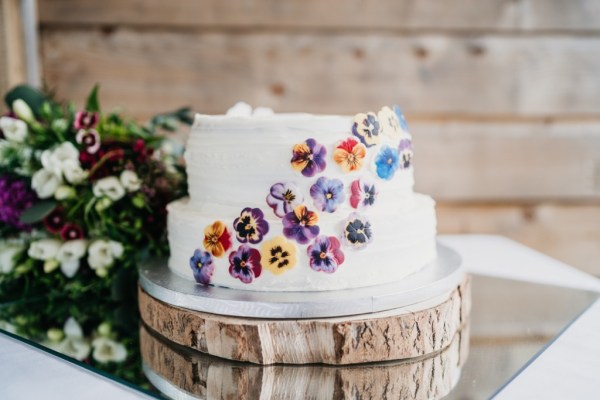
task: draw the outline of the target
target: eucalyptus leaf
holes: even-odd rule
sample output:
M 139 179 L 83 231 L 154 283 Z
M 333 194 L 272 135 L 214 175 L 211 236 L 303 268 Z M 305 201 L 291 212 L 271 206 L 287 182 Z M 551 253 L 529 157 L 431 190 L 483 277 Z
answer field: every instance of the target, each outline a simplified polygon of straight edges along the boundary
M 25 224 L 31 224 L 36 223 L 42 220 L 52 212 L 57 206 L 57 202 L 52 200 L 42 200 L 26 210 L 21 214 L 20 221 Z
M 86 111 L 91 112 L 98 112 L 100 111 L 100 107 L 99 103 L 98 98 L 99 85 L 97 83 L 93 88 L 88 97 L 86 103 Z
M 30 86 L 26 85 L 18 85 L 8 92 L 6 94 L 4 98 L 6 104 L 10 109 L 15 100 L 20 99 L 24 101 L 31 109 L 36 116 L 40 116 L 41 109 L 44 103 L 47 99 L 42 92 Z

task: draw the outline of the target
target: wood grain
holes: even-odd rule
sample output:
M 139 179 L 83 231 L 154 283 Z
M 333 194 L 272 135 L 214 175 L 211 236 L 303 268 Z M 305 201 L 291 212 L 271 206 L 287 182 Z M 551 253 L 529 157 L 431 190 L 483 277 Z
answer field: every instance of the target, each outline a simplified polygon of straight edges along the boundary
M 545 30 L 598 31 L 600 26 L 600 5 L 594 0 L 483 0 L 479 1 L 465 0 L 440 1 L 432 0 L 367 0 L 289 0 L 284 2 L 276 0 L 206 0 L 202 1 L 186 0 L 169 1 L 153 0 L 87 0 L 74 2 L 69 0 L 40 1 L 40 19 L 43 24 L 111 24 L 141 26 L 163 26 L 195 28 L 202 27 L 238 27 L 244 28 L 265 27 L 341 29 L 353 30 L 360 29 L 425 29 L 461 31 L 466 30 L 530 31 Z
M 151 328 L 169 340 L 202 352 L 233 360 L 246 361 L 258 364 L 286 363 L 291 364 L 322 363 L 339 365 L 405 359 L 422 356 L 440 351 L 448 346 L 455 335 L 467 321 L 470 310 L 470 280 L 466 279 L 464 283 L 450 293 L 427 302 L 399 309 L 363 315 L 334 318 L 291 320 L 274 320 L 231 317 L 192 311 L 168 305 L 153 298 L 140 289 L 138 295 L 141 318 Z
M 26 78 L 25 63 L 24 44 L 21 20 L 20 4 L 19 0 L 0 0 L 0 93 L 4 93 L 14 85 L 24 82 Z M 0 110 L 4 109 L 5 105 L 1 101 L 0 106 Z
M 336 366 L 314 365 L 303 366 L 281 365 L 262 366 L 225 360 L 190 350 L 164 340 L 143 325 L 140 330 L 141 351 L 143 362 L 163 379 L 186 393 L 208 399 L 237 399 L 241 398 L 282 399 L 424 399 L 441 398 L 451 390 L 468 355 L 469 343 L 468 324 L 445 350 L 431 357 L 413 360 L 355 366 Z
M 597 77 L 600 70 L 600 37 L 545 36 L 541 37 L 412 35 L 405 36 L 344 34 L 219 33 L 148 31 L 119 29 L 107 33 L 100 30 L 46 30 L 42 31 L 43 67 L 47 84 L 57 89 L 60 96 L 72 99 L 84 99 L 89 88 L 96 82 L 102 83 L 102 99 L 109 108 L 123 106 L 138 117 L 186 104 L 207 113 L 220 113 L 241 99 L 253 104 L 272 107 L 278 111 L 302 111 L 322 113 L 353 113 L 386 104 L 401 104 L 408 114 L 442 115 L 543 117 L 548 116 L 597 116 L 600 108 L 600 88 Z

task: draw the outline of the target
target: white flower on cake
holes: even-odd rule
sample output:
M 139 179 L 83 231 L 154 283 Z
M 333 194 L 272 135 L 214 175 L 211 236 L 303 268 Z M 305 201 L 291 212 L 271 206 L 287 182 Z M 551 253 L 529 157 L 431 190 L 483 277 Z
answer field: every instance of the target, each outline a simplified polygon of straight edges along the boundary
M 3 133 L 6 139 L 12 142 L 19 143 L 24 142 L 27 136 L 28 132 L 27 124 L 21 120 L 9 117 L 0 117 L 0 129 Z
M 56 191 L 62 183 L 62 179 L 50 171 L 45 169 L 41 169 L 33 174 L 31 183 L 32 187 L 36 192 L 39 198 L 44 199 L 50 198 L 54 195 Z
M 0 272 L 5 274 L 9 273 L 14 269 L 15 265 L 14 259 L 17 254 L 23 250 L 23 246 L 22 245 L 7 243 L 9 242 L 0 242 Z
M 54 239 L 43 239 L 32 242 L 30 245 L 28 252 L 29 257 L 38 260 L 46 261 L 50 260 L 55 259 L 59 249 L 61 245 L 61 241 Z
M 94 196 L 99 197 L 106 197 L 113 201 L 117 201 L 121 199 L 125 194 L 125 189 L 118 178 L 113 176 L 108 176 L 110 177 L 103 178 L 99 180 L 94 184 L 93 189 Z
M 24 100 L 20 99 L 16 99 L 12 104 L 12 109 L 17 116 L 23 120 L 29 122 L 33 121 L 35 118 L 31 109 Z
M 134 192 L 140 189 L 141 185 L 141 181 L 138 176 L 134 171 L 126 170 L 121 173 L 120 177 L 120 181 L 123 187 L 129 192 Z
M 127 356 L 127 351 L 124 345 L 108 338 L 104 337 L 99 337 L 94 339 L 92 343 L 93 349 L 94 349 L 92 355 L 95 360 L 102 363 L 111 362 L 121 362 L 125 360 Z
M 106 269 L 112 266 L 116 259 L 118 259 L 122 257 L 124 249 L 121 243 L 114 241 L 101 239 L 93 242 L 88 249 L 88 258 L 87 258 L 90 268 L 96 270 L 97 274 L 104 274 Z
M 57 261 L 60 262 L 60 267 L 62 272 L 66 277 L 71 278 L 76 274 L 80 266 L 80 261 L 86 253 L 87 241 L 82 239 L 73 240 L 63 243 L 59 249 L 56 256 Z

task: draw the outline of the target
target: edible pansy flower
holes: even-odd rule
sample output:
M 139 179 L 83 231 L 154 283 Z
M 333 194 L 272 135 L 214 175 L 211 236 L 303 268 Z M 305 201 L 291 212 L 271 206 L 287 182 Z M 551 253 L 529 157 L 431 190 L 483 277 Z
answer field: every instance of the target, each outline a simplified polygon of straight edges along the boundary
M 258 208 L 251 208 L 247 207 L 242 210 L 239 217 L 235 219 L 233 225 L 236 232 L 236 236 L 239 242 L 244 243 L 249 242 L 253 244 L 259 243 L 269 230 L 269 226 L 267 222 L 264 218 L 264 213 Z
M 366 147 L 370 147 L 376 145 L 380 142 L 380 134 L 381 132 L 380 123 L 376 115 L 372 111 L 367 113 L 360 113 L 355 116 L 353 121 L 352 132 Z
M 301 244 L 307 244 L 312 239 L 316 237 L 319 233 L 320 229 L 318 225 L 319 218 L 317 213 L 309 210 L 305 205 L 296 206 L 293 211 L 285 215 L 283 222 L 284 229 L 283 230 L 284 235 L 289 239 L 295 240 Z
M 96 126 L 98 119 L 98 114 L 94 112 L 80 111 L 76 113 L 74 121 L 74 128 L 78 130 L 81 129 L 90 129 Z
M 358 249 L 364 248 L 369 243 L 370 243 L 373 237 L 373 233 L 371 225 L 369 221 L 365 216 L 358 213 L 351 213 L 344 226 L 343 237 L 345 243 L 351 247 Z
M 310 193 L 316 207 L 321 211 L 325 211 L 331 213 L 335 212 L 339 204 L 341 204 L 345 199 L 343 184 L 341 180 L 337 179 L 329 179 L 324 177 L 320 177 L 315 184 L 312 185 L 310 189 Z
M 251 283 L 254 279 L 259 277 L 262 271 L 261 258 L 259 251 L 247 245 L 241 245 L 237 251 L 230 253 L 229 258 L 230 267 L 229 268 L 229 272 L 232 277 L 238 279 L 244 283 Z
M 377 176 L 385 180 L 389 180 L 392 179 L 400 164 L 399 159 L 399 154 L 397 149 L 391 147 L 386 145 L 382 147 L 378 154 L 376 155 L 375 162 Z
M 393 109 L 393 110 L 396 115 L 398 119 L 399 125 L 405 135 L 409 135 L 409 131 L 407 123 L 405 118 L 399 106 L 395 105 L 394 104 Z
M 198 283 L 205 285 L 209 284 L 214 270 L 214 266 L 212 258 L 210 253 L 203 251 L 199 249 L 196 249 L 193 255 L 190 259 L 190 266 L 192 270 L 194 278 Z
M 322 271 L 328 273 L 334 273 L 340 265 L 344 262 L 345 257 L 340 247 L 340 242 L 336 237 L 330 236 L 318 236 L 313 243 L 308 247 L 307 251 L 309 258 L 309 263 L 311 268 L 316 271 Z
M 408 138 L 401 140 L 399 144 L 398 149 L 400 156 L 400 168 L 405 169 L 411 167 L 412 161 L 414 155 L 413 151 L 412 140 Z
M 400 123 L 396 114 L 393 110 L 386 106 L 381 109 L 378 113 L 378 118 L 380 122 L 382 132 L 387 136 L 393 139 L 399 139 L 403 132 Z
M 304 200 L 299 188 L 296 184 L 289 182 L 277 183 L 271 186 L 269 195 L 267 197 L 267 202 L 277 216 L 283 218 L 288 213 L 293 211 L 294 207 L 301 204 Z
M 363 160 L 366 155 L 366 146 L 352 138 L 351 138 L 344 141 L 337 146 L 333 153 L 333 160 L 341 167 L 344 172 L 350 172 L 359 170 L 363 164 Z
M 327 150 L 322 144 L 317 143 L 315 139 L 309 138 L 305 142 L 294 145 L 291 163 L 292 167 L 297 171 L 301 172 L 303 176 L 311 177 L 323 171 L 326 167 L 326 158 Z
M 361 179 L 351 182 L 351 190 L 350 203 L 353 208 L 358 209 L 362 209 L 367 208 L 373 205 L 378 195 L 378 192 L 374 183 L 373 183 L 366 180 Z
M 204 237 L 203 242 L 204 248 L 214 256 L 217 257 L 222 257 L 231 246 L 232 242 L 231 235 L 222 221 L 216 221 L 211 225 L 207 226 L 204 231 Z
M 274 274 L 278 275 L 294 267 L 297 262 L 297 249 L 295 244 L 287 240 L 282 236 L 278 236 L 264 243 L 261 248 L 261 262 L 262 266 Z
M 88 130 L 80 129 L 76 135 L 76 142 L 84 146 L 87 153 L 94 154 L 100 149 L 101 142 L 100 141 L 100 137 L 97 131 L 93 129 Z

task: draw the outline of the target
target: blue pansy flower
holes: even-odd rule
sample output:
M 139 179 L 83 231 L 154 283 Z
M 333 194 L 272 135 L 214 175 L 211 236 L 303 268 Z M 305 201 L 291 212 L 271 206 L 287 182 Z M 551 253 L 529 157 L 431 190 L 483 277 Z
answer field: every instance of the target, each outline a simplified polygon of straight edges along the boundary
M 310 189 L 310 194 L 313 199 L 315 205 L 319 210 L 331 213 L 335 212 L 339 204 L 343 202 L 345 199 L 344 189 L 342 181 L 338 179 L 329 179 L 324 177 L 320 177 L 315 184 L 312 185 Z
M 190 266 L 192 270 L 194 277 L 197 282 L 205 285 L 209 285 L 214 269 L 213 260 L 211 254 L 200 249 L 196 249 L 193 255 L 190 259 Z
M 376 155 L 375 162 L 377 176 L 385 180 L 391 180 L 399 167 L 399 154 L 397 149 L 391 147 L 386 145 L 382 147 L 378 154 Z

